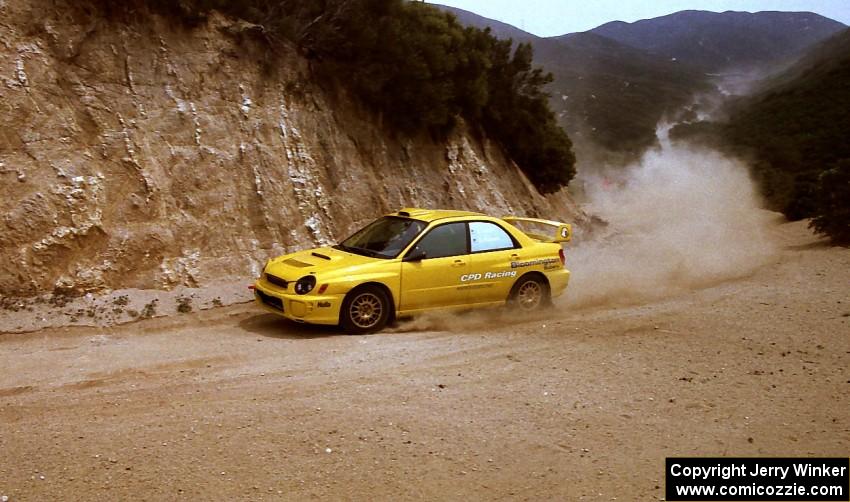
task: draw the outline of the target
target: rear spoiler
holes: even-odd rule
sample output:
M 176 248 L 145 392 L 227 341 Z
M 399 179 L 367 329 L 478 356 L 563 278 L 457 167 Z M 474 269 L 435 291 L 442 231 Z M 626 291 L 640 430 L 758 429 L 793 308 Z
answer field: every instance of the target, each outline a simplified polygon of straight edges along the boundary
M 548 220 L 532 218 L 526 218 L 509 216 L 501 218 L 505 221 L 513 225 L 525 223 L 532 227 L 546 227 L 539 233 L 526 231 L 521 228 L 525 234 L 537 241 L 557 243 L 570 241 L 572 236 L 572 229 L 570 224 Z

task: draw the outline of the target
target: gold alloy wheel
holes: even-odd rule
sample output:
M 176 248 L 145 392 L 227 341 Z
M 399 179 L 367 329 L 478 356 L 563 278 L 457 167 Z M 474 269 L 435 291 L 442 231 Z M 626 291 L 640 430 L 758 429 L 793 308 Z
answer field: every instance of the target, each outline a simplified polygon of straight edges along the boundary
M 530 311 L 535 309 L 541 304 L 543 297 L 543 288 L 540 283 L 534 280 L 530 280 L 521 285 L 517 295 L 517 299 L 520 306 L 523 310 Z
M 349 309 L 349 316 L 351 320 L 358 328 L 365 329 L 369 329 L 375 326 L 381 318 L 383 310 L 383 306 L 380 298 L 371 292 L 364 292 L 355 297 L 351 303 Z

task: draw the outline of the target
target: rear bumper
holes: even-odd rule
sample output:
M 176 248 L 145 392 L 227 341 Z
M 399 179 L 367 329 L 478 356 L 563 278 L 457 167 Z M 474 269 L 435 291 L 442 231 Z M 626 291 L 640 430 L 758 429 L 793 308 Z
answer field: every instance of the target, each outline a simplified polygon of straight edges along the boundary
M 339 314 L 344 295 L 300 295 L 284 293 L 274 286 L 261 280 L 254 283 L 254 296 L 255 302 L 267 311 L 294 321 L 313 324 L 334 325 L 339 324 Z
M 549 281 L 551 297 L 554 298 L 563 294 L 568 285 L 570 277 L 570 271 L 564 268 L 546 274 Z

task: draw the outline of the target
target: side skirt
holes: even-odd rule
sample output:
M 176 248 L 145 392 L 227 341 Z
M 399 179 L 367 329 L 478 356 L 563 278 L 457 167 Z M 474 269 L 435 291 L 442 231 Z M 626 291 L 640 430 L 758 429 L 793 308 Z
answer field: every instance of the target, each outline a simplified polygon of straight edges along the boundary
M 446 307 L 434 307 L 421 309 L 398 311 L 396 315 L 399 317 L 406 317 L 429 312 L 452 312 L 482 308 L 504 306 L 506 302 L 502 300 L 503 301 L 497 301 L 477 303 L 472 303 Z

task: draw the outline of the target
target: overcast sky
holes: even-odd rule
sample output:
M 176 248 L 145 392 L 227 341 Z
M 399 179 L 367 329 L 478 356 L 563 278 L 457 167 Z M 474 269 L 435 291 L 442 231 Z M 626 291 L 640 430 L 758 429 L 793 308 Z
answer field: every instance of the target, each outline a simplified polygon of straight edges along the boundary
M 722 11 L 731 10 L 752 12 L 767 10 L 792 11 L 812 11 L 850 25 L 850 0 L 626 0 L 440 0 L 432 2 L 428 3 L 438 3 L 471 11 L 483 16 L 505 22 L 540 36 L 552 36 L 587 30 L 610 21 L 617 20 L 630 22 L 659 16 L 682 10 L 697 10 Z

